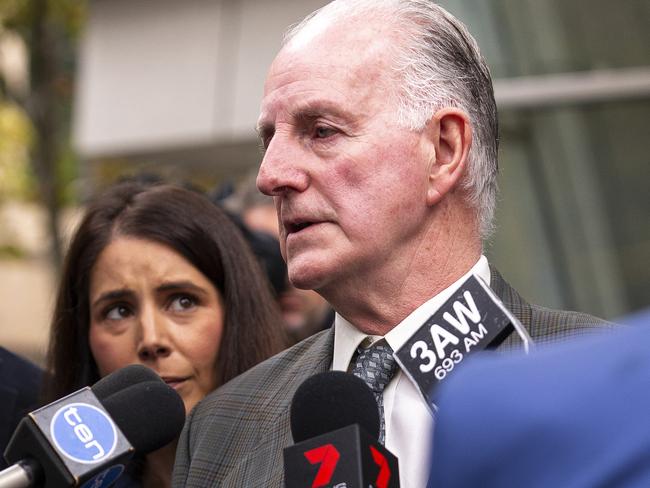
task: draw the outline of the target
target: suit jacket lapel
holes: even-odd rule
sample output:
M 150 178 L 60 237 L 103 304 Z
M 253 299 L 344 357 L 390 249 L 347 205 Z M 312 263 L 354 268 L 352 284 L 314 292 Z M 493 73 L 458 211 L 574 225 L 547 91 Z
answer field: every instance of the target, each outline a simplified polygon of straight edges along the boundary
M 309 377 L 329 370 L 332 364 L 334 331 L 333 327 L 321 333 L 309 349 L 309 353 L 296 355 L 288 355 L 284 360 L 293 362 L 291 370 L 294 374 L 283 378 L 284 384 L 275 390 L 266 404 L 276 407 L 280 406 L 280 413 L 270 429 L 264 433 L 260 442 L 229 474 L 223 485 L 228 486 L 236 486 L 228 480 L 248 480 L 245 486 L 255 487 L 283 486 L 284 473 L 283 458 L 283 448 L 293 444 L 290 428 L 289 410 L 294 393 L 298 386 Z
M 490 267 L 491 274 L 490 283 L 490 287 L 501 300 L 504 304 L 530 333 L 532 314 L 532 310 L 530 304 L 521 297 L 504 279 L 498 271 L 494 267 Z M 497 349 L 504 350 L 513 349 L 522 347 L 522 341 L 518 335 L 513 332 L 504 342 L 497 347 Z

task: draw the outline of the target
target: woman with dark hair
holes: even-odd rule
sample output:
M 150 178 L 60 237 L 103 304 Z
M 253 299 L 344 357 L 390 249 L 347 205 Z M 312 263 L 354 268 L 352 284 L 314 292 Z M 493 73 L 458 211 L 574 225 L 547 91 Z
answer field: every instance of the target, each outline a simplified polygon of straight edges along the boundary
M 280 319 L 268 283 L 238 230 L 225 213 L 200 194 L 170 185 L 145 185 L 128 181 L 114 186 L 90 204 L 72 240 L 66 259 L 53 318 L 47 364 L 49 376 L 45 381 L 45 400 L 49 402 L 97 381 L 101 377 L 129 364 L 140 363 L 151 368 L 179 393 L 188 413 L 197 402 L 215 388 L 282 349 L 285 344 Z M 174 444 L 150 454 L 131 471 L 132 486 L 165 486 L 170 484 L 175 450 Z

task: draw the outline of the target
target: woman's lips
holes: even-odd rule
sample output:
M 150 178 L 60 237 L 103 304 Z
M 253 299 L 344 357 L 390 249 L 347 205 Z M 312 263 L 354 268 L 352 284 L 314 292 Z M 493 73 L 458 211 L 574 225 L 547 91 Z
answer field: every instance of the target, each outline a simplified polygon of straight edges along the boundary
M 162 378 L 164 382 L 174 389 L 178 389 L 189 377 L 168 377 L 164 376 L 160 378 Z

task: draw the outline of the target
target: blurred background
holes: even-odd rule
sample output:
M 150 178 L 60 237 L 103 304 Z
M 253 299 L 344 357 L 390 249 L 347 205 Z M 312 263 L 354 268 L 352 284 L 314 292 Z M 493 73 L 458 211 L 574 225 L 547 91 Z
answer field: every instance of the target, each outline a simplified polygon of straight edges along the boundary
M 58 271 L 68 238 L 86 198 L 120 177 L 144 172 L 194 185 L 207 191 L 222 191 L 239 183 L 259 165 L 260 153 L 254 130 L 266 71 L 279 46 L 283 30 L 326 1 L 299 0 L 0 0 L 0 345 L 42 363 Z M 511 283 L 531 301 L 553 307 L 584 311 L 610 319 L 647 307 L 650 303 L 650 66 L 650 2 L 639 0 L 448 0 L 439 2 L 470 27 L 491 67 L 500 114 L 501 142 L 500 150 L 501 194 L 497 215 L 497 232 L 485 251 Z

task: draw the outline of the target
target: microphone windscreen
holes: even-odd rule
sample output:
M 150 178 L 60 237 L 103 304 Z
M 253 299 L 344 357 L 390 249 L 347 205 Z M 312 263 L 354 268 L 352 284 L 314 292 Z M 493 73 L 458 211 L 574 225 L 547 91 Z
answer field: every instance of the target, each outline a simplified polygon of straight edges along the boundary
M 164 446 L 178 437 L 183 427 L 185 419 L 185 409 L 183 401 L 175 390 L 161 380 L 154 380 L 135 384 L 114 393 L 106 398 L 100 400 L 112 418 L 137 452 L 146 454 Z
M 354 424 L 358 424 L 369 434 L 375 438 L 379 435 L 380 422 L 378 405 L 373 393 L 364 381 L 351 374 L 339 371 L 330 371 L 315 375 L 309 378 L 298 387 L 292 401 L 290 412 L 291 429 L 293 438 L 296 443 Z
M 100 401 L 110 396 L 115 393 L 135 384 L 147 381 L 159 381 L 164 383 L 162 379 L 151 369 L 140 364 L 133 364 L 122 368 L 104 377 L 95 383 L 90 389 Z

